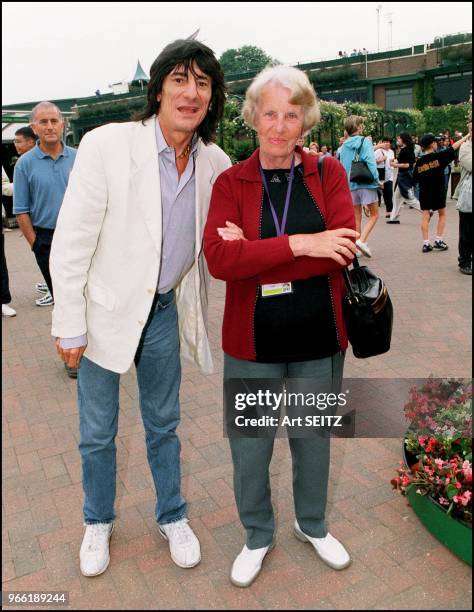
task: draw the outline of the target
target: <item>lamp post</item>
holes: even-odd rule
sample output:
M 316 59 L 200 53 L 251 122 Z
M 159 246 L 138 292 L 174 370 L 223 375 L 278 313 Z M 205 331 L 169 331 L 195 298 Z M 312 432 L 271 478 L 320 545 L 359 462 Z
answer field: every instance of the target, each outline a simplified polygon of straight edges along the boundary
M 380 51 L 380 11 L 382 10 L 383 6 L 379 3 L 376 8 L 377 14 L 377 50 Z

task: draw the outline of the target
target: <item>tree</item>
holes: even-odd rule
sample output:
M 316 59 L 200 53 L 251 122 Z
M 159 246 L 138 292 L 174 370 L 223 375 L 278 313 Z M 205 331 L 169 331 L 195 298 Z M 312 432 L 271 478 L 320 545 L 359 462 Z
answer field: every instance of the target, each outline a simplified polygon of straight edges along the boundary
M 279 61 L 272 58 L 257 46 L 246 45 L 236 49 L 227 49 L 222 55 L 219 60 L 225 74 L 229 75 L 237 73 L 252 72 L 258 72 L 268 65 L 280 63 Z

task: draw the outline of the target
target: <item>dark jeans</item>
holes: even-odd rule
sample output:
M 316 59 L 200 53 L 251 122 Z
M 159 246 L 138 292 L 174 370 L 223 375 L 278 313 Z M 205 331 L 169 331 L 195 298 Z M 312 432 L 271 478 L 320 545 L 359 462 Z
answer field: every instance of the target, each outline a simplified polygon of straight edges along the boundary
M 386 208 L 386 213 L 391 213 L 393 206 L 393 181 L 385 181 L 383 188 L 383 196 Z
M 54 229 L 50 229 L 35 227 L 36 237 L 32 250 L 36 258 L 37 263 L 42 273 L 51 295 L 53 295 L 53 289 L 52 282 L 49 270 L 49 261 L 52 241 L 54 233 Z
M 2 305 L 11 303 L 11 296 L 9 288 L 9 281 L 8 272 L 5 255 L 4 242 L 4 235 L 2 230 L 2 236 L 1 240 L 2 244 L 2 254 L 1 285 L 1 289 Z
M 459 255 L 458 259 L 459 267 L 465 267 L 472 266 L 472 213 L 466 212 L 459 212 L 459 240 L 458 247 Z

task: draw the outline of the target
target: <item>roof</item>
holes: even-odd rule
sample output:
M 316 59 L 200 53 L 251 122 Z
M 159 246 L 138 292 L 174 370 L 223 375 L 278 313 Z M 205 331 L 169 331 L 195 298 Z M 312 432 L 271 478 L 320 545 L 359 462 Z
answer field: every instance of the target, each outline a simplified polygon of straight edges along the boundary
M 28 123 L 22 122 L 24 123 L 2 123 L 2 142 L 13 142 L 15 133 L 19 128 L 28 126 Z
M 138 59 L 137 65 L 136 72 L 135 70 L 135 75 L 132 80 L 132 82 L 137 81 L 149 81 L 149 78 L 144 71 L 141 65 L 139 60 Z

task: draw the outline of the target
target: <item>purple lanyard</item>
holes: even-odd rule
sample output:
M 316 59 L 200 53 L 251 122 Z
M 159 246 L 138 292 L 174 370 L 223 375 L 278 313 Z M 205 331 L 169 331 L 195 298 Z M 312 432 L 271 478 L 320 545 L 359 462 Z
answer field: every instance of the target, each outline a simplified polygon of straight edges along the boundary
M 284 235 L 286 224 L 288 211 L 292 188 L 292 185 L 294 177 L 294 172 L 295 160 L 293 156 L 290 170 L 290 174 L 288 178 L 288 185 L 282 221 L 281 227 L 278 222 L 278 218 L 274 207 L 271 200 L 267 182 L 263 170 L 260 165 L 260 171 L 264 187 L 269 203 L 275 226 L 278 237 Z

